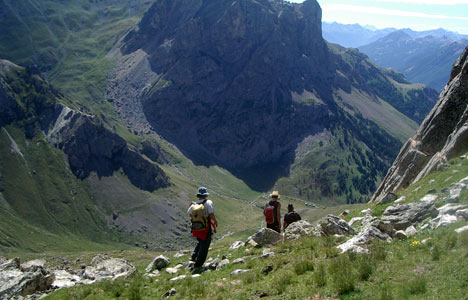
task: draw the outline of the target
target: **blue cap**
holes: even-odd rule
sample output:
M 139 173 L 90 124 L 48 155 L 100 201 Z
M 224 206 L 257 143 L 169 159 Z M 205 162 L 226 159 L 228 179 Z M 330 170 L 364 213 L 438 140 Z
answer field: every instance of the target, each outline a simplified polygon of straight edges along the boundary
M 206 187 L 200 187 L 198 190 L 197 196 L 207 196 L 210 194 L 207 191 Z

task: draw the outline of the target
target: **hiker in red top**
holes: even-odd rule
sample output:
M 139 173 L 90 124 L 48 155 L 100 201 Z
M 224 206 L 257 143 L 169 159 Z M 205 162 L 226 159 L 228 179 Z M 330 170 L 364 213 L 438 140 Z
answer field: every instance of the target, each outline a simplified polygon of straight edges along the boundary
M 198 200 L 196 202 L 192 202 L 187 212 L 190 215 L 192 223 L 192 236 L 197 238 L 197 244 L 191 256 L 191 261 L 195 262 L 193 269 L 194 273 L 198 273 L 203 271 L 202 267 L 207 257 L 208 251 L 211 241 L 211 237 L 213 233 L 213 228 L 216 233 L 216 228 L 218 223 L 214 214 L 213 202 L 207 199 L 209 194 L 205 187 L 199 187 L 197 195 Z
M 280 223 L 281 217 L 280 213 L 281 205 L 279 202 L 280 195 L 278 191 L 274 191 L 269 195 L 271 196 L 271 200 L 265 204 L 264 211 L 264 215 L 266 220 L 267 226 L 267 228 L 269 228 L 278 232 L 279 233 L 281 232 L 281 228 Z

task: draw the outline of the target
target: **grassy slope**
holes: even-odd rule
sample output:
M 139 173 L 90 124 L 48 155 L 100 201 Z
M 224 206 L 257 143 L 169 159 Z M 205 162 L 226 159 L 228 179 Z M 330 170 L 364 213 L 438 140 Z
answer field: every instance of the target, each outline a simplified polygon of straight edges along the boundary
M 109 125 L 115 127 L 118 133 L 125 137 L 131 136 L 118 118 L 111 104 L 104 101 L 104 92 L 107 75 L 114 63 L 111 59 L 105 58 L 108 52 L 128 29 L 137 24 L 144 11 L 152 2 L 148 0 L 125 1 L 111 0 L 97 1 L 83 0 L 68 0 L 64 1 L 48 0 L 30 0 L 20 1 L 4 0 L 5 17 L 0 20 L 0 49 L 1 57 L 12 61 L 17 64 L 34 66 L 40 69 L 46 77 L 56 88 L 67 96 L 63 101 L 69 106 L 91 112 L 99 116 Z
M 0 238 L 0 252 L 22 251 L 29 252 L 42 252 L 50 249 L 68 251 L 82 250 L 91 245 L 98 249 L 104 249 L 106 244 L 113 244 L 112 240 L 116 240 L 117 236 L 110 231 L 103 230 L 105 226 L 100 213 L 91 199 L 85 182 L 76 179 L 70 170 L 65 166 L 63 153 L 52 147 L 40 137 L 30 140 L 26 140 L 21 129 L 14 126 L 8 126 L 1 129 L 0 134 L 0 150 L 2 154 L 0 158 L 0 187 L 3 200 L 0 206 L 1 223 Z M 11 151 L 12 143 L 10 136 L 17 145 L 22 154 Z M 103 240 L 105 245 L 99 245 Z
M 221 299 L 253 299 L 268 295 L 270 299 L 454 299 L 465 299 L 468 288 L 468 261 L 466 260 L 468 243 L 468 232 L 456 234 L 453 229 L 466 225 L 466 221 L 433 231 L 425 231 L 408 240 L 395 240 L 391 243 L 375 242 L 369 246 L 372 252 L 370 256 L 351 254 L 339 255 L 335 246 L 343 241 L 343 238 L 321 238 L 309 237 L 287 242 L 272 248 L 276 255 L 266 259 L 254 259 L 262 253 L 262 249 L 251 249 L 248 254 L 243 249 L 231 251 L 224 247 L 214 247 L 208 255 L 213 257 L 226 255 L 232 262 L 235 258 L 244 257 L 246 262 L 242 265 L 231 265 L 220 270 L 204 273 L 201 278 L 180 280 L 175 282 L 168 281 L 175 275 L 169 275 L 164 272 L 156 279 L 148 279 L 138 274 L 131 278 L 60 290 L 50 295 L 45 299 L 150 299 L 159 298 L 172 287 L 178 291 L 173 299 L 196 299 L 200 298 Z M 428 178 L 399 193 L 407 196 L 409 201 L 416 201 L 431 189 L 438 191 L 468 175 L 468 158 L 452 160 L 449 169 L 431 174 Z M 134 253 L 129 252 L 127 257 L 136 263 L 141 273 L 148 262 Z M 237 268 L 252 269 L 247 273 L 232 277 L 229 273 Z M 381 206 L 369 205 L 377 216 L 382 212 Z M 188 256 L 171 261 L 171 266 L 187 260 Z M 466 191 L 460 202 L 468 205 L 468 195 Z M 273 269 L 268 275 L 263 272 L 269 265 Z M 357 215 L 362 207 L 349 216 Z M 421 189 L 417 192 L 412 191 L 420 185 Z M 424 244 L 420 243 L 424 240 L 428 241 Z

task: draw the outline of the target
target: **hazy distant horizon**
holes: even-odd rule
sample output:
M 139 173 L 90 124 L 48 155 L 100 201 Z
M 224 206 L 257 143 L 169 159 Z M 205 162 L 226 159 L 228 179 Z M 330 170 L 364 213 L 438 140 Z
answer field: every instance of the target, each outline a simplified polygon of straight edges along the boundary
M 465 12 L 468 12 L 468 0 L 358 0 L 351 1 L 347 0 L 317 0 L 322 8 L 322 21 L 330 23 L 335 22 L 343 24 L 358 24 L 364 27 L 368 25 L 376 27 L 377 29 L 390 28 L 394 28 L 398 29 L 409 28 L 415 31 L 421 31 L 437 29 L 441 28 L 462 34 L 468 34 L 468 17 Z M 288 1 L 298 3 L 304 2 L 304 0 L 286 0 Z

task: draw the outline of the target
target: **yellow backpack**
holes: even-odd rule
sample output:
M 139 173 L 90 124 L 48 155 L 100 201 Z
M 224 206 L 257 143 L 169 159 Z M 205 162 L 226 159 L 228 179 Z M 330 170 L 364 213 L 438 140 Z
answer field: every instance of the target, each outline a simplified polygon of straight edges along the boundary
M 205 204 L 206 200 L 199 204 L 193 204 L 192 207 L 191 215 L 192 227 L 191 225 L 192 230 L 204 230 L 209 226 L 208 219 L 206 215 Z

